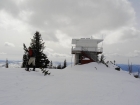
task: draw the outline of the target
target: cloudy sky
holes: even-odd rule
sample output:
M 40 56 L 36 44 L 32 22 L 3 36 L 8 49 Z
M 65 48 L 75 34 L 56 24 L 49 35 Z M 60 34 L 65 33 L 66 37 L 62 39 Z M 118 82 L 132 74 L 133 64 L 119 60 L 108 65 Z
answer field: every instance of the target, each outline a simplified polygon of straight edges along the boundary
M 99 47 L 103 47 L 104 54 L 107 60 L 116 60 L 117 63 L 126 63 L 127 65 L 128 60 L 134 64 L 140 64 L 140 11 L 139 13 L 140 7 L 140 0 L 0 0 L 0 59 L 3 60 L 7 59 L 10 60 L 22 60 L 23 52 L 24 54 L 23 47 L 24 42 L 28 47 L 30 45 L 31 39 L 36 31 L 40 31 L 42 38 L 45 43 L 46 48 L 43 52 L 48 55 L 49 60 L 56 61 L 64 61 L 65 58 L 69 62 L 71 62 L 71 46 L 72 48 L 71 42 L 72 38 L 93 38 L 104 39 L 103 44 L 100 44 Z

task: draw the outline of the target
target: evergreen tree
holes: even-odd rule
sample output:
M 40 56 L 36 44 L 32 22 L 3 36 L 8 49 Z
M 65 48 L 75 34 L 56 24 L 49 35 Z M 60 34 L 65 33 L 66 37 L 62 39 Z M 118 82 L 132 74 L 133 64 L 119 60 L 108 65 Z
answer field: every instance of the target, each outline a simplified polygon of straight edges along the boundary
M 28 50 L 25 44 L 23 44 L 24 49 L 23 47 L 24 51 L 23 59 L 22 68 L 25 68 L 27 64 L 28 60 Z
M 44 48 L 45 48 L 44 44 L 46 43 L 44 42 L 43 41 L 41 37 L 41 34 L 38 32 L 36 32 L 33 37 L 33 39 L 31 39 L 30 47 L 34 50 L 35 50 L 36 54 L 36 60 L 35 65 L 36 63 L 36 68 L 47 68 L 48 65 L 50 61 L 48 59 L 46 55 L 46 54 L 43 53 Z M 24 45 L 26 44 L 23 45 L 24 47 L 25 54 L 23 56 L 23 62 L 22 67 L 25 67 L 26 63 L 27 65 L 28 57 L 28 50 L 26 46 Z
M 66 68 L 67 67 L 67 63 L 65 59 L 64 62 L 62 69 Z
M 51 60 L 50 62 L 49 67 L 51 70 L 53 68 L 53 64 Z
M 57 69 L 62 69 L 62 68 L 60 63 L 57 67 Z
M 52 60 L 50 63 L 50 66 L 52 69 L 53 65 Z
M 6 58 L 6 63 L 5 67 L 8 68 L 9 66 L 8 67 L 9 63 L 8 65 L 8 60 Z

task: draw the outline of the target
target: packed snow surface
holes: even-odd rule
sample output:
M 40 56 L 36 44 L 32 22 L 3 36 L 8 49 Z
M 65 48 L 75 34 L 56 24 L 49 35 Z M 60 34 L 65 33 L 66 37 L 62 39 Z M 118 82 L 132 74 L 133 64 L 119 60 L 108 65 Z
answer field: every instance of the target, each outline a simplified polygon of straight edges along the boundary
M 50 69 L 51 75 L 49 76 L 44 76 L 41 71 L 40 69 L 36 69 L 36 71 L 32 71 L 30 72 L 26 71 L 22 68 L 8 68 L 10 69 L 2 68 L 0 70 L 0 105 L 140 105 L 140 79 L 137 79 L 132 76 L 134 75 L 129 75 L 128 72 L 121 71 L 117 71 L 114 69 L 116 65 L 111 65 L 107 68 L 105 65 L 96 63 L 90 63 L 90 64 L 71 66 L 73 67 L 70 66 L 62 70 L 54 69 Z

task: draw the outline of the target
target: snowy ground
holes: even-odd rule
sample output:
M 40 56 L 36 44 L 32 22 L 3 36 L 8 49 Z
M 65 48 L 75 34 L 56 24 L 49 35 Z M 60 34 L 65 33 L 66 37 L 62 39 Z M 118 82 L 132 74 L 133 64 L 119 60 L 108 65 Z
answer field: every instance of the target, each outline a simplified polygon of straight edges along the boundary
M 112 65 L 108 68 L 104 66 L 106 65 L 94 63 L 89 63 L 91 64 L 73 66 L 73 67 L 70 66 L 65 69 L 61 70 L 54 69 L 50 70 L 51 74 L 50 76 L 43 76 L 43 75 L 39 69 L 38 69 L 34 72 L 35 71 L 28 72 L 23 69 L 19 68 L 11 68 L 7 69 L 1 68 L 0 71 L 0 105 L 140 105 L 140 79 L 137 79 L 133 77 L 134 76 L 128 74 L 128 72 L 120 71 L 115 71 L 113 65 Z

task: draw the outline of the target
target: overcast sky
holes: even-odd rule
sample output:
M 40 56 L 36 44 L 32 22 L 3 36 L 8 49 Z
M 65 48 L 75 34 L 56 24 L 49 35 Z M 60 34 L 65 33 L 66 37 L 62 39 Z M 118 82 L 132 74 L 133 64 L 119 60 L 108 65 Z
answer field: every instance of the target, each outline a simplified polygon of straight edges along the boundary
M 116 60 L 117 63 L 126 63 L 127 65 L 128 60 L 134 64 L 140 64 L 140 11 L 139 13 L 140 7 L 140 0 L 0 0 L 0 59 L 3 60 L 7 59 L 10 60 L 22 60 L 23 52 L 24 54 L 23 47 L 24 42 L 28 47 L 30 45 L 31 39 L 36 31 L 40 31 L 42 38 L 45 43 L 46 48 L 43 52 L 48 55 L 49 60 L 56 61 L 64 61 L 65 58 L 69 62 L 71 62 L 71 46 L 72 48 L 71 42 L 72 38 L 93 38 L 104 39 L 103 44 L 103 50 L 107 60 Z M 101 43 L 98 47 L 102 47 Z

